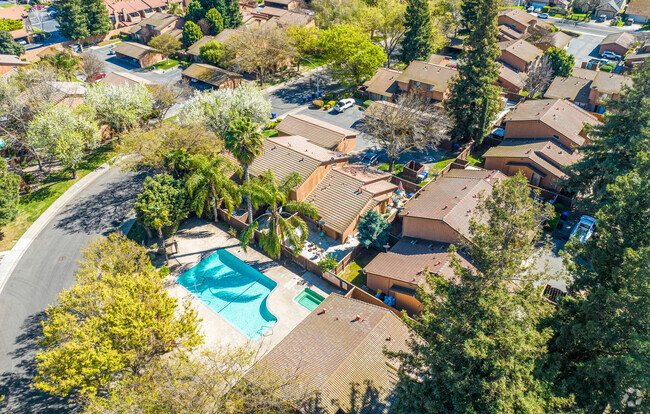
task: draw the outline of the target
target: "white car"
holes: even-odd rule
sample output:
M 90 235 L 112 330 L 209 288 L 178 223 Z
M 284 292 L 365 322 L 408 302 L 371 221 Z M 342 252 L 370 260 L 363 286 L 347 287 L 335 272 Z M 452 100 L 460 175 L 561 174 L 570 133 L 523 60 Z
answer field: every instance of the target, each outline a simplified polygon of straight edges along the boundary
M 620 60 L 621 58 L 621 56 L 610 51 L 605 51 L 601 53 L 601 57 L 603 58 L 615 60 Z
M 333 110 L 340 113 L 344 112 L 346 109 L 350 108 L 354 105 L 355 101 L 354 99 L 350 98 L 340 100 L 334 107 Z
M 585 243 L 592 235 L 596 224 L 596 219 L 589 216 L 583 215 L 570 234 L 570 238 L 576 236 L 581 243 Z

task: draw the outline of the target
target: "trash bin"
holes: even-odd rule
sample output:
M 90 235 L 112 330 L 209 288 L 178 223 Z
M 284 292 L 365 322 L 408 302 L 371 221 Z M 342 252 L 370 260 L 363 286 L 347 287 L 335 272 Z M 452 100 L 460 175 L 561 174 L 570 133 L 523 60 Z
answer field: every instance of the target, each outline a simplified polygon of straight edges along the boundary
M 454 153 L 456 150 L 457 152 L 459 148 L 459 144 L 455 143 L 453 145 L 453 149 Z
M 307 99 L 308 101 L 312 101 L 312 96 L 310 93 L 307 97 Z
M 318 91 L 318 98 L 321 98 L 322 96 L 322 91 Z
M 275 112 L 271 112 L 271 119 L 275 119 L 276 118 L 276 114 Z

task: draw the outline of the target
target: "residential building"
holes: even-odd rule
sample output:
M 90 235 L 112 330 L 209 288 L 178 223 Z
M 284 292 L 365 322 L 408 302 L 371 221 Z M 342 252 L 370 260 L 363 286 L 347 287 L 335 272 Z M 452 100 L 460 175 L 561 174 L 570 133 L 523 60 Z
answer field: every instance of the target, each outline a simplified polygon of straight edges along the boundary
M 598 71 L 590 86 L 589 103 L 589 110 L 600 114 L 604 113 L 605 108 L 601 103 L 607 99 L 619 100 L 624 85 L 632 86 L 631 79 L 627 76 L 605 72 Z
M 625 65 L 629 67 L 633 67 L 642 63 L 646 59 L 650 58 L 650 39 L 644 42 L 639 48 L 633 52 L 626 55 L 624 59 Z
M 267 377 L 269 372 L 281 376 L 298 377 L 295 385 L 280 388 L 286 399 L 319 391 L 318 402 L 311 401 L 311 407 L 295 407 L 299 412 L 318 412 L 324 414 L 344 414 L 361 413 L 388 414 L 397 390 L 399 380 L 395 361 L 386 355 L 385 351 L 405 353 L 408 349 L 408 341 L 411 337 L 409 329 L 399 316 L 383 307 L 336 294 L 331 294 L 247 373 L 247 380 L 253 382 L 260 377 Z
M 499 75 L 496 84 L 501 87 L 506 91 L 518 94 L 522 92 L 525 85 L 526 74 L 517 72 L 506 66 L 501 64 L 499 67 Z
M 191 60 L 195 62 L 200 62 L 199 56 L 200 52 L 200 47 L 214 40 L 216 38 L 213 36 L 204 36 L 189 47 L 186 51 L 186 53 Z M 226 30 L 233 30 L 231 29 L 223 29 Z
M 632 18 L 635 22 L 640 24 L 647 23 L 650 19 L 650 0 L 630 0 L 630 1 L 625 12 L 628 18 Z
M 515 175 L 520 172 L 524 174 L 531 185 L 556 192 L 560 190 L 559 181 L 566 177 L 562 169 L 578 161 L 580 156 L 577 150 L 568 149 L 552 139 L 506 139 L 497 146 L 491 148 L 483 155 L 486 169 L 496 169 L 510 176 Z
M 19 68 L 31 64 L 31 62 L 25 60 L 25 61 L 21 60 L 19 57 L 14 55 L 0 54 L 0 77 L 6 75 L 6 74 Z
M 551 26 L 547 23 L 521 9 L 509 9 L 500 12 L 498 15 L 498 25 L 507 27 L 519 34 L 519 37 L 515 37 L 517 39 L 521 38 L 523 34 L 529 33 L 533 29 L 535 28 L 543 30 L 550 30 Z
M 562 145 L 571 149 L 580 147 L 591 142 L 587 133 L 586 127 L 597 125 L 601 122 L 594 115 L 564 99 L 543 99 L 539 100 L 529 100 L 518 104 L 505 118 L 505 127 L 504 138 L 526 139 L 535 138 L 544 138 L 555 139 Z
M 544 97 L 548 99 L 565 99 L 577 105 L 582 108 L 588 108 L 589 104 L 590 89 L 592 80 L 576 77 L 575 76 L 563 77 L 557 76 L 552 82 L 545 93 Z
M 599 16 L 604 16 L 608 19 L 612 19 L 620 14 L 625 8 L 626 0 L 602 0 L 596 9 L 594 15 Z
M 397 78 L 398 90 L 402 92 L 416 93 L 421 95 L 432 101 L 440 102 L 445 100 L 448 96 L 450 83 L 457 75 L 457 70 L 453 68 L 428 63 L 421 61 L 412 61 L 409 65 Z
M 264 6 L 266 7 L 270 7 L 288 10 L 293 10 L 299 7 L 299 2 L 296 0 L 264 0 Z
M 434 64 L 442 66 L 446 66 L 448 65 L 450 61 L 450 57 L 445 55 L 436 54 L 432 54 L 428 59 L 428 63 Z
M 411 315 L 422 310 L 422 305 L 416 296 L 417 289 L 424 286 L 427 272 L 439 275 L 446 279 L 453 279 L 455 275 L 451 263 L 452 254 L 448 252 L 449 244 L 432 242 L 426 240 L 407 237 L 402 237 L 389 251 L 378 254 L 364 269 L 367 277 L 366 286 L 374 292 L 381 292 L 395 298 L 395 309 L 405 310 Z M 473 267 L 464 255 L 456 254 L 463 267 Z
M 9 32 L 14 40 L 17 42 L 23 41 L 27 43 L 33 43 L 33 28 L 28 14 L 22 5 L 13 5 L 9 4 L 6 6 L 0 7 L 0 20 L 9 20 L 20 21 L 23 27 Z
M 112 72 L 108 74 L 104 78 L 99 80 L 100 82 L 115 86 L 122 86 L 133 87 L 138 84 L 149 85 L 154 83 L 130 72 Z
M 451 169 L 439 179 L 430 182 L 418 193 L 405 204 L 403 210 L 399 213 L 402 220 L 402 236 L 446 243 L 454 243 L 469 241 L 469 220 L 474 214 L 479 201 L 478 195 L 482 192 L 491 192 L 494 184 L 500 180 L 507 178 L 503 173 L 495 170 L 469 169 Z
M 129 31 L 130 35 L 133 39 L 147 44 L 154 36 L 158 36 L 164 34 L 169 34 L 180 40 L 182 36 L 183 26 L 185 24 L 185 20 L 181 17 L 173 15 L 167 13 L 155 12 L 145 19 L 133 26 Z
M 136 24 L 145 19 L 155 12 L 162 12 L 168 8 L 169 4 L 176 2 L 181 4 L 181 1 L 165 0 L 103 0 L 108 11 L 111 20 L 115 28 L 119 28 Z
M 566 49 L 573 38 L 573 37 L 561 31 L 554 32 L 549 32 L 543 36 L 533 44 L 542 51 L 546 51 L 551 48 Z
M 542 50 L 524 40 L 510 40 L 512 41 L 499 42 L 498 44 L 501 50 L 500 60 L 515 69 L 521 72 L 527 72 L 538 60 L 543 54 Z
M 305 13 L 295 12 L 282 8 L 267 6 L 256 8 L 249 12 L 243 12 L 243 22 L 245 26 L 252 27 L 266 24 L 270 24 L 282 27 L 293 25 L 295 25 L 310 27 L 316 26 L 313 20 L 313 16 Z
M 360 90 L 367 94 L 368 98 L 373 101 L 378 100 L 393 102 L 395 95 L 398 91 L 397 79 L 402 73 L 401 71 L 385 68 L 379 68 L 373 77 L 364 83 Z
M 626 32 L 619 32 L 617 33 L 613 33 L 607 36 L 600 42 L 599 46 L 598 53 L 601 54 L 605 51 L 609 51 L 624 57 L 624 55 L 633 48 L 634 44 L 637 40 L 633 34 Z
M 275 128 L 279 133 L 280 136 L 291 136 L 298 135 L 306 138 L 313 143 L 327 149 L 348 153 L 354 150 L 356 146 L 356 138 L 358 133 L 306 115 L 298 114 L 286 116 Z
M 122 59 L 142 68 L 150 66 L 163 60 L 163 55 L 154 49 L 146 45 L 130 42 L 122 42 L 113 48 L 115 55 L 118 59 Z
M 386 213 L 393 194 L 398 187 L 390 182 L 391 175 L 378 169 L 361 164 L 353 164 L 333 167 L 311 192 L 305 197 L 305 201 L 312 203 L 317 209 L 319 216 L 317 223 L 328 237 L 345 242 L 356 230 L 362 217 L 372 209 L 380 213 Z
M 182 78 L 188 81 L 193 85 L 201 88 L 224 89 L 234 89 L 240 86 L 242 76 L 240 74 L 228 71 L 211 65 L 200 63 L 194 63 L 182 72 Z

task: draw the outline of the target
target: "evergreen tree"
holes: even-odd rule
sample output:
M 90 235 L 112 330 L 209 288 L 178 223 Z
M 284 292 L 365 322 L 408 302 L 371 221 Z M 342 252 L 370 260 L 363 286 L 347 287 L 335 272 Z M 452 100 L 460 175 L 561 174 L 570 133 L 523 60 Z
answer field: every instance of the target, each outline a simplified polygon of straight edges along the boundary
M 10 32 L 4 30 L 0 30 L 0 54 L 18 55 L 25 53 L 25 50 L 24 46 L 20 45 L 16 42 Z
M 642 159 L 636 155 L 650 151 L 650 142 L 649 137 L 650 123 L 650 60 L 646 62 L 632 73 L 632 86 L 623 86 L 623 92 L 620 99 L 607 101 L 603 124 L 591 130 L 592 143 L 582 148 L 583 157 L 567 169 L 568 177 L 564 187 L 581 195 L 580 202 L 593 211 L 597 211 L 600 205 L 606 203 L 608 198 L 607 185 L 613 184 L 618 176 L 626 174 L 638 168 L 638 164 Z
M 541 276 L 534 271 L 534 258 L 540 252 L 536 246 L 542 233 L 539 223 L 551 215 L 550 206 L 531 198 L 526 178 L 521 174 L 496 184 L 492 194 L 480 202 L 477 210 L 480 220 L 470 220 L 471 243 L 465 247 L 475 268 L 463 266 L 453 247 L 451 253 L 455 277 L 447 279 L 435 274 L 427 274 L 428 287 L 419 289 L 418 294 L 424 310 L 407 322 L 415 334 L 408 353 L 399 354 L 401 365 L 397 400 L 392 408 L 398 413 L 553 413 L 567 402 L 552 395 L 550 379 L 536 377 L 536 362 L 546 354 L 545 344 L 551 335 L 550 329 L 537 329 L 540 319 L 550 314 L 551 306 L 542 299 L 534 285 Z
M 464 32 L 467 36 L 464 41 L 464 49 L 459 58 L 458 71 L 458 76 L 452 83 L 450 90 L 450 98 L 444 104 L 455 122 L 451 134 L 457 140 L 476 140 L 480 143 L 491 127 L 493 118 L 499 110 L 501 103 L 499 96 L 501 90 L 495 84 L 498 78 L 499 70 L 495 61 L 500 55 L 500 50 L 497 44 L 498 27 L 496 22 L 500 4 L 499 0 L 466 0 L 462 7 L 462 25 L 466 28 Z
M 221 13 L 214 8 L 211 8 L 206 14 L 205 18 L 210 24 L 210 34 L 215 35 L 219 34 L 224 28 L 224 22 Z
M 187 21 L 183 28 L 183 33 L 182 37 L 185 47 L 189 47 L 204 36 L 199 26 L 191 21 Z
M 5 160 L 0 158 L 0 240 L 4 237 L 1 228 L 14 220 L 18 213 L 19 191 L 21 178 L 16 174 L 7 171 L 8 168 Z
M 370 247 L 381 248 L 385 245 L 388 239 L 388 233 L 389 223 L 381 217 L 381 215 L 374 210 L 370 210 L 360 221 L 358 228 L 359 236 L 359 242 L 366 248 Z
M 91 34 L 88 28 L 88 15 L 86 14 L 83 0 L 59 0 L 57 3 L 57 18 L 59 25 L 59 32 L 65 37 L 72 40 L 79 40 L 87 37 Z
M 431 13 L 429 7 L 429 2 L 426 0 L 408 0 L 405 15 L 405 23 L 406 31 L 402 43 L 402 49 L 401 60 L 407 63 L 416 60 L 422 60 L 426 61 L 433 52 L 433 33 L 431 17 Z
M 187 7 L 185 14 L 185 20 L 196 24 L 200 20 L 204 18 L 206 11 L 197 0 L 192 0 Z
M 545 51 L 544 56 L 548 57 L 549 62 L 553 71 L 553 76 L 559 76 L 566 77 L 571 76 L 573 68 L 575 64 L 575 58 L 572 54 L 568 54 L 566 50 L 552 47 Z
M 233 29 L 240 27 L 243 23 L 243 17 L 240 8 L 238 0 L 224 0 L 227 2 L 226 6 L 227 10 L 226 11 L 224 21 L 228 23 L 224 26 Z
M 108 33 L 109 31 L 113 29 L 113 25 L 110 19 L 104 0 L 85 0 L 85 11 L 87 18 L 88 30 L 91 35 L 96 35 Z

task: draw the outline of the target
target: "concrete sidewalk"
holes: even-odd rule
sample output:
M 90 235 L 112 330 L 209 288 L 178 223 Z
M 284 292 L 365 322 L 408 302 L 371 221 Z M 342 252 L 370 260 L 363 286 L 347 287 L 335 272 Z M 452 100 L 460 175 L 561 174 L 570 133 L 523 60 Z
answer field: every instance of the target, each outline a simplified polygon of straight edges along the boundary
M 71 200 L 75 197 L 94 180 L 110 169 L 111 160 L 96 169 L 82 178 L 72 186 L 63 194 L 44 212 L 40 216 L 29 228 L 17 242 L 11 250 L 3 253 L 0 264 L 0 293 L 2 291 L 16 265 L 33 241 L 58 212 Z

